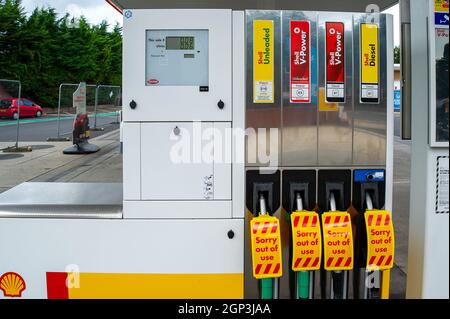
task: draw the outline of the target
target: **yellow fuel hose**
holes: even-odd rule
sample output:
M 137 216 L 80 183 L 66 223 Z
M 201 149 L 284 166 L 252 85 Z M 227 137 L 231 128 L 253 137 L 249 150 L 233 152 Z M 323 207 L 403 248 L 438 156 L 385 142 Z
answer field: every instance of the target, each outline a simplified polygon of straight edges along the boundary
M 381 299 L 389 299 L 390 281 L 390 271 L 389 269 L 387 270 L 381 271 Z

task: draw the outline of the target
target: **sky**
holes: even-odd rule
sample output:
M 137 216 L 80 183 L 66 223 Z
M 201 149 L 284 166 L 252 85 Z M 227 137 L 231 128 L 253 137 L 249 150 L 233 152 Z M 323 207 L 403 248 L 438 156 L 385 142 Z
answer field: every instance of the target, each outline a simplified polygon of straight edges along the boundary
M 51 7 L 56 9 L 56 12 L 62 16 L 67 12 L 72 16 L 78 17 L 79 16 L 84 15 L 91 24 L 97 24 L 105 20 L 113 27 L 117 21 L 122 25 L 122 15 L 113 8 L 104 0 L 22 0 L 22 4 L 28 14 L 29 14 L 37 7 Z
M 77 16 L 84 15 L 90 23 L 97 24 L 104 20 L 106 20 L 112 27 L 117 22 L 122 23 L 122 16 L 104 0 L 22 0 L 22 3 L 25 8 L 26 12 L 31 13 L 35 7 L 49 6 L 55 8 L 58 13 L 62 15 L 67 12 L 72 16 Z M 398 4 L 383 12 L 389 13 L 394 15 L 394 45 L 398 46 L 400 42 L 399 21 L 399 6 Z

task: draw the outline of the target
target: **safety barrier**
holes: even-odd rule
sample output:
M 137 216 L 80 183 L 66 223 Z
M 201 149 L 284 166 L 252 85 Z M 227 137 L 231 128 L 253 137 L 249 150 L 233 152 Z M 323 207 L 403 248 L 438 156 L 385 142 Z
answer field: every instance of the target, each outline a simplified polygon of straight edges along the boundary
M 121 87 L 112 85 L 101 85 L 87 84 L 87 110 L 92 112 L 94 116 L 94 124 L 91 130 L 103 130 L 104 128 L 97 127 L 97 114 L 99 102 L 103 102 L 108 101 L 108 105 L 112 105 L 115 107 L 120 108 L 121 102 Z M 68 141 L 70 138 L 62 136 L 61 129 L 61 109 L 63 105 L 71 110 L 72 99 L 72 95 L 78 86 L 78 83 L 62 83 L 59 87 L 59 92 L 57 114 L 57 130 L 56 137 L 49 137 L 46 141 Z M 108 89 L 109 93 L 105 97 L 101 90 Z M 70 88 L 69 94 L 64 94 L 62 90 Z M 117 119 L 119 117 L 118 110 L 114 110 Z M 110 103 L 112 100 L 114 103 Z
M 13 115 L 13 119 L 16 119 L 16 137 L 14 146 L 6 148 L 2 151 L 6 152 L 27 152 L 32 150 L 31 147 L 19 147 L 19 142 L 20 120 L 20 108 L 22 103 L 21 96 L 21 87 L 22 89 L 21 81 L 18 80 L 0 79 L 0 98 L 4 97 L 5 98 L 11 98 L 18 97 L 17 110 Z M 12 94 L 10 85 L 17 87 L 17 94 Z M 4 112 L 6 112 L 6 108 L 1 108 L 0 104 L 0 112 Z M 0 113 L 0 117 L 3 115 Z

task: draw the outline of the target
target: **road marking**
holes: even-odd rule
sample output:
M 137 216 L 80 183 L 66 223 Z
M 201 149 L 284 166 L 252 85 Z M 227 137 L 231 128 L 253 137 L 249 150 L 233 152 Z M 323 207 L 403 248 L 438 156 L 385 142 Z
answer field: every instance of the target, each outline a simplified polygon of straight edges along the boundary
M 56 117 L 48 117 L 50 118 L 29 119 L 21 119 L 19 123 L 20 124 L 25 124 L 34 123 L 45 122 L 56 121 L 59 119 Z M 108 113 L 99 113 L 98 112 L 97 117 L 108 117 L 114 116 L 118 115 L 114 112 L 110 112 Z M 8 121 L 4 122 L 0 122 L 0 126 L 12 125 L 16 125 L 18 121 Z M 60 117 L 60 120 L 73 120 L 74 116 L 74 115 L 70 116 L 64 116 Z M 92 115 L 89 115 L 90 119 L 94 117 L 93 113 Z

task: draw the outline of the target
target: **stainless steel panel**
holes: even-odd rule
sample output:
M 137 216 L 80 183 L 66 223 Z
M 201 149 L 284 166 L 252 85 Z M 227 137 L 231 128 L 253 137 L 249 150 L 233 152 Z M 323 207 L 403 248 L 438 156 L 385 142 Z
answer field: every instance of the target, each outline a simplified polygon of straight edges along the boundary
M 387 87 L 387 76 L 386 72 L 387 68 L 386 53 L 386 16 L 383 14 L 354 14 L 354 35 L 353 39 L 354 43 L 354 50 L 353 54 L 354 62 L 354 112 L 353 153 L 353 165 L 385 165 L 386 161 L 386 141 L 387 137 L 386 133 L 387 125 L 387 90 L 394 90 L 391 86 Z M 372 23 L 378 21 L 379 27 L 379 103 L 360 103 L 360 23 Z
M 317 164 L 317 118 L 318 114 L 317 109 L 317 95 L 318 91 L 317 80 L 317 12 L 295 11 L 283 11 L 282 16 L 282 39 L 283 37 L 282 52 L 283 59 L 282 66 L 282 153 L 282 166 L 309 166 Z M 310 47 L 311 65 L 311 103 L 290 103 L 290 20 L 310 21 L 310 39 L 311 43 Z
M 411 70 L 411 27 L 410 23 L 402 23 L 401 26 L 401 138 L 404 140 L 411 140 L 411 113 L 412 103 L 411 96 L 412 94 L 411 89 L 412 85 Z
M 19 218 L 107 218 L 122 218 L 122 183 L 38 183 L 26 182 L 0 194 L 0 217 Z
M 266 166 L 275 165 L 263 161 L 257 154 L 269 154 L 270 150 L 272 155 L 280 164 L 281 156 L 281 63 L 281 11 L 247 10 L 246 13 L 246 48 L 247 54 L 246 67 L 246 128 L 255 130 L 255 136 L 246 138 L 246 166 Z M 253 103 L 253 20 L 274 20 L 274 84 L 273 88 L 274 92 L 274 103 Z M 278 134 L 273 136 L 271 142 L 269 131 L 270 127 L 278 130 Z
M 352 63 L 352 35 L 353 23 L 351 14 L 339 12 L 321 12 L 318 19 L 319 45 L 319 69 L 318 73 L 319 85 L 319 93 L 318 97 L 319 101 L 318 140 L 318 166 L 328 166 L 351 165 L 352 161 L 353 92 L 353 79 L 354 75 Z M 345 32 L 344 37 L 345 97 L 345 102 L 341 103 L 334 102 L 330 103 L 326 102 L 325 85 L 326 59 L 326 45 L 325 22 L 340 22 L 344 23 Z

